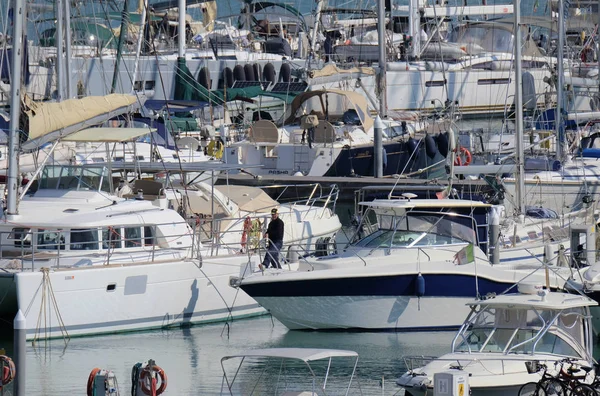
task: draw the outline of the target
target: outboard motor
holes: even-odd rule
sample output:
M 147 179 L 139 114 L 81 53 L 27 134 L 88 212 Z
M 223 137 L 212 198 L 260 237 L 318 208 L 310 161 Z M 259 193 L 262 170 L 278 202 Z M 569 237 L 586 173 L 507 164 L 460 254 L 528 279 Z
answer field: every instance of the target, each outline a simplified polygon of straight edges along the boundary
M 89 374 L 87 386 L 87 396 L 119 396 L 120 394 L 118 387 L 116 376 L 112 371 L 98 368 L 94 368 Z

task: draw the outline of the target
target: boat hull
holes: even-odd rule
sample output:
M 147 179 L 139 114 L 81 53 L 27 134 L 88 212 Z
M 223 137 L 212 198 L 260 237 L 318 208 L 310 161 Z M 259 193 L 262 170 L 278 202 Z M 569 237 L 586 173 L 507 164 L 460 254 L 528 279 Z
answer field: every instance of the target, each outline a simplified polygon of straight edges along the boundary
M 17 304 L 26 315 L 27 339 L 63 337 L 62 329 L 71 336 L 79 336 L 173 327 L 230 320 L 264 314 L 265 310 L 242 291 L 229 287 L 229 276 L 239 274 L 242 264 L 248 263 L 248 256 L 242 255 L 239 260 L 212 258 L 202 265 L 199 261 L 175 261 L 167 263 L 142 264 L 78 269 L 67 269 L 48 272 L 24 272 L 15 274 Z M 64 325 L 64 329 L 60 324 L 59 317 Z
M 335 274 L 336 270 L 318 270 L 309 275 L 319 279 L 294 280 L 293 274 L 288 282 L 281 276 L 273 277 L 274 281 L 242 281 L 241 288 L 254 298 L 274 316 L 290 329 L 320 330 L 357 329 L 401 331 L 454 329 L 460 327 L 469 310 L 466 304 L 474 299 L 477 294 L 502 293 L 515 283 L 514 274 L 500 270 L 500 277 L 476 276 L 472 265 L 453 273 L 429 273 L 424 267 L 422 274 L 424 287 L 420 290 L 417 284 L 418 273 L 407 272 L 382 274 L 385 270 L 375 274 L 360 276 L 336 276 L 328 277 L 327 273 Z

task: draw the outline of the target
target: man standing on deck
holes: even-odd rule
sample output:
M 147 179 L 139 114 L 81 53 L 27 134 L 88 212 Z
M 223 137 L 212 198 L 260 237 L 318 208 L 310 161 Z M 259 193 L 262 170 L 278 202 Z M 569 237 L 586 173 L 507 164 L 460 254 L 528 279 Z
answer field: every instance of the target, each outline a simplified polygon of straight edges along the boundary
M 279 255 L 283 245 L 284 227 L 284 223 L 278 216 L 278 210 L 274 207 L 271 211 L 271 215 L 272 219 L 267 228 L 264 238 L 268 238 L 269 246 L 262 264 L 259 266 L 261 270 L 270 266 L 281 269 L 281 266 L 279 262 Z

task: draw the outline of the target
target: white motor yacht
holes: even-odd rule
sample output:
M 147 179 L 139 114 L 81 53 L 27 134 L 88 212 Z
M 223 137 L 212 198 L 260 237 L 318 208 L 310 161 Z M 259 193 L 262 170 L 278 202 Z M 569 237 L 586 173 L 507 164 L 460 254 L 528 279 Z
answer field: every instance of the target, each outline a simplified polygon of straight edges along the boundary
M 492 396 L 517 395 L 524 384 L 541 380 L 541 372 L 529 372 L 525 363 L 535 361 L 546 365 L 550 373 L 556 373 L 565 358 L 577 365 L 591 369 L 594 363 L 590 308 L 598 304 L 585 296 L 553 292 L 528 284 L 523 284 L 519 286 L 520 293 L 494 296 L 488 299 L 474 300 L 468 303 L 470 312 L 453 340 L 450 353 L 441 356 L 420 367 L 414 367 L 412 358 L 407 358 L 409 370 L 396 381 L 409 395 L 418 396 L 435 393 L 436 379 L 439 375 L 449 378 L 462 377 L 464 394 Z M 583 382 L 592 383 L 594 376 L 592 369 Z
M 547 273 L 542 262 L 532 255 L 528 261 L 516 260 L 493 264 L 488 259 L 489 244 L 488 211 L 491 205 L 475 201 L 442 199 L 438 200 L 402 199 L 398 200 L 379 200 L 361 203 L 372 209 L 365 217 L 377 222 L 372 231 L 337 254 L 319 258 L 307 258 L 300 261 L 300 271 L 270 270 L 250 274 L 242 278 L 232 279 L 232 283 L 253 297 L 274 316 L 290 329 L 378 329 L 409 330 L 458 328 L 469 310 L 465 304 L 477 296 L 483 296 L 489 293 L 502 293 L 524 278 L 550 284 L 553 289 L 561 289 L 571 274 L 569 269 L 549 264 Z M 511 251 L 509 257 L 520 257 L 526 249 Z M 539 242 L 538 247 L 543 252 L 544 244 Z

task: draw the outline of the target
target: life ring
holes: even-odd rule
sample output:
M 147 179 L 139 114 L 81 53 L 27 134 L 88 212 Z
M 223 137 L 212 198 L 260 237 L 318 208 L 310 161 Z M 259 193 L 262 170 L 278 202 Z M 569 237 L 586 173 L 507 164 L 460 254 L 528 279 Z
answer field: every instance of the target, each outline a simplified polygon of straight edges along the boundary
M 167 386 L 167 377 L 164 371 L 161 367 L 155 365 L 151 367 L 149 366 L 144 367 L 141 372 L 139 378 L 140 385 L 142 390 L 145 395 L 157 396 L 161 394 L 166 390 Z M 156 378 L 152 378 L 152 371 L 155 372 L 157 377 L 160 377 L 160 386 L 156 390 L 157 382 Z M 145 378 L 148 377 L 148 380 Z
M 243 252 L 247 251 L 246 250 L 248 235 L 252 228 L 252 222 L 251 217 L 247 216 L 244 221 L 243 226 L 243 230 L 241 240 L 242 253 Z
M 469 150 L 464 147 L 460 147 L 460 148 L 457 153 L 457 155 L 454 161 L 454 165 L 457 166 L 467 166 L 471 164 L 472 160 L 472 156 Z M 462 156 L 464 156 L 464 160 L 463 162 Z
M 4 355 L 0 355 L 0 361 L 4 367 L 3 368 L 2 376 L 0 382 L 0 390 L 6 385 L 7 385 L 13 381 L 16 375 L 16 370 L 15 365 L 11 358 Z

